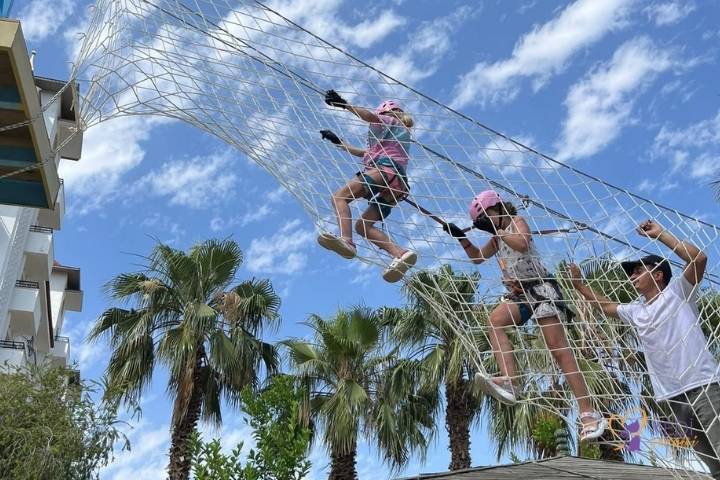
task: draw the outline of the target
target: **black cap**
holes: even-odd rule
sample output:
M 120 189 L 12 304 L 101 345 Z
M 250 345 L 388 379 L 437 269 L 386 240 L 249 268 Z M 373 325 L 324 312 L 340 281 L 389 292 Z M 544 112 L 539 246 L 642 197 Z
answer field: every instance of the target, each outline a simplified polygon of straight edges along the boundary
M 649 255 L 647 256 L 635 261 L 630 261 L 622 262 L 621 265 L 629 278 L 637 265 L 644 265 L 658 270 L 662 272 L 664 276 L 664 282 L 667 286 L 672 276 L 672 273 L 669 261 L 661 256 L 655 255 Z

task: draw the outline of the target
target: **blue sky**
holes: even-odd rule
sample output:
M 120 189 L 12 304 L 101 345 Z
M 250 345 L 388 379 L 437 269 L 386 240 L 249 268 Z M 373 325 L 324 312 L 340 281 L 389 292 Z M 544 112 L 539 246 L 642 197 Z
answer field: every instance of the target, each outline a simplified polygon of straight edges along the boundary
M 715 2 L 676 0 L 638 1 L 621 0 L 438 2 L 427 0 L 394 0 L 359 2 L 336 0 L 274 1 L 277 9 L 314 31 L 413 86 L 491 126 L 591 174 L 716 224 L 720 221 L 708 182 L 720 176 L 720 101 L 718 57 L 720 5 Z M 234 237 L 247 255 L 241 276 L 269 277 L 283 298 L 282 327 L 268 338 L 275 339 L 309 334 L 301 323 L 310 313 L 329 314 L 339 307 L 363 302 L 370 306 L 401 304 L 399 287 L 383 283 L 376 268 L 345 262 L 316 247 L 314 225 L 305 213 L 269 174 L 217 139 L 178 122 L 169 123 L 130 117 L 103 123 L 86 132 L 83 157 L 78 164 L 64 165 L 61 173 L 66 179 L 67 214 L 63 228 L 56 236 L 55 253 L 61 263 L 81 267 L 85 300 L 83 312 L 68 317 L 64 333 L 72 336 L 72 354 L 87 379 L 101 376 L 107 359 L 106 346 L 87 344 L 83 339 L 96 316 L 111 304 L 101 286 L 117 273 L 135 269 L 135 254 L 147 254 L 157 239 L 182 249 L 209 237 Z M 89 5 L 71 0 L 16 0 L 13 13 L 21 18 L 29 48 L 37 49 L 35 74 L 58 78 L 67 77 L 77 35 L 83 28 Z M 170 404 L 164 393 L 165 377 L 160 371 L 144 399 L 144 416 L 131 433 L 134 448 L 103 473 L 103 479 L 160 478 L 166 463 Z M 442 421 L 426 463 L 415 460 L 403 474 L 446 470 L 449 458 Z M 473 432 L 472 453 L 474 465 L 494 463 L 482 424 Z M 385 471 L 373 451 L 363 445 L 357 466 L 362 479 Z M 241 419 L 227 410 L 223 438 L 228 444 L 248 437 Z M 322 478 L 327 459 L 320 447 L 312 453 L 314 479 Z

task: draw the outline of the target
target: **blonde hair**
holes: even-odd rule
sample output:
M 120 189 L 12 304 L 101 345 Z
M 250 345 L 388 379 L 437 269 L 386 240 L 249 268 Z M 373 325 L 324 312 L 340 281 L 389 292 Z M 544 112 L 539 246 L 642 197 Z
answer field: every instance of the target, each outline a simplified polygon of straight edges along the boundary
M 403 112 L 399 112 L 398 119 L 408 128 L 412 128 L 414 125 L 414 121 L 412 117 L 407 113 Z
M 411 115 L 403 111 L 395 110 L 391 110 L 384 113 L 386 114 L 390 114 L 399 120 L 408 128 L 412 128 L 414 125 L 414 121 Z

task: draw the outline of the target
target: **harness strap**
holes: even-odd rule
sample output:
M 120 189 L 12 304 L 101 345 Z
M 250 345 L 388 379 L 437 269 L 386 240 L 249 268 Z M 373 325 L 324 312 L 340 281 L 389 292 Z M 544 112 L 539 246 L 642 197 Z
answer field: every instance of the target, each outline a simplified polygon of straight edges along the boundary
M 563 296 L 558 283 L 554 278 L 543 280 L 518 281 L 526 294 L 532 297 L 532 299 L 539 303 L 550 303 L 554 305 L 564 312 L 567 316 L 569 321 L 572 321 L 575 316 L 575 314 L 569 307 Z M 537 292 L 535 288 L 544 283 L 549 283 L 557 293 L 560 300 L 552 300 Z

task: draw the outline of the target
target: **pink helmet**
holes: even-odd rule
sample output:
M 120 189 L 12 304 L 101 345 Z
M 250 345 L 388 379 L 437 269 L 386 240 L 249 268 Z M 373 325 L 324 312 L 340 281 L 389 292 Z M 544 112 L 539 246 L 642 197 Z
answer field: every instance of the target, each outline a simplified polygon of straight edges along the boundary
M 393 100 L 384 100 L 375 110 L 375 114 L 381 114 L 392 110 L 397 109 L 402 111 L 403 110 L 400 104 Z
M 471 202 L 469 208 L 469 214 L 472 221 L 475 222 L 479 215 L 487 209 L 496 205 L 503 201 L 496 191 L 492 190 L 485 190 L 478 194 Z

